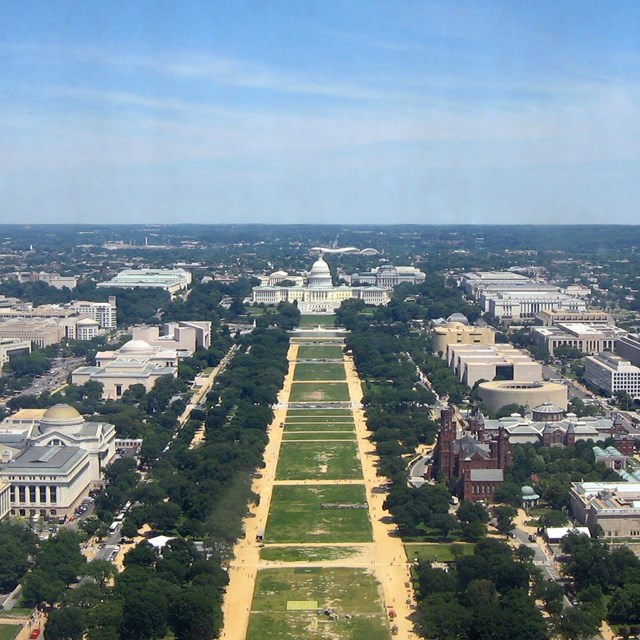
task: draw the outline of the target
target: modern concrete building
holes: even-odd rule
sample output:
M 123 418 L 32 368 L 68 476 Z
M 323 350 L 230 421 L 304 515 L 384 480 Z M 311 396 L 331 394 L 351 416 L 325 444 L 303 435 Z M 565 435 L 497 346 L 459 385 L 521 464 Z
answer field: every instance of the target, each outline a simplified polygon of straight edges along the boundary
M 175 349 L 180 356 L 190 355 L 199 348 L 208 349 L 211 345 L 211 321 L 180 321 L 163 324 L 161 336 L 159 326 L 140 326 L 132 327 L 132 340 L 142 340 L 155 347 L 161 347 L 165 349 Z
M 75 338 L 78 340 L 90 340 L 96 337 L 100 334 L 100 330 L 99 323 L 95 320 L 86 317 L 77 321 L 75 325 Z
M 344 300 L 358 299 L 363 300 L 365 304 L 378 305 L 387 305 L 390 299 L 390 291 L 374 286 L 359 287 L 339 286 L 334 286 L 332 278 L 328 265 L 321 256 L 314 264 L 306 276 L 305 285 L 283 286 L 259 286 L 253 288 L 251 302 L 257 304 L 277 305 L 281 302 L 296 303 L 301 314 L 326 313 L 334 313 Z
M 640 368 L 617 355 L 610 353 L 602 353 L 585 357 L 585 379 L 611 397 L 618 391 L 625 391 L 634 398 L 640 398 Z
M 184 269 L 125 269 L 109 281 L 97 284 L 97 288 L 159 288 L 167 291 L 172 294 L 187 289 L 192 280 L 192 274 Z
M 448 364 L 456 373 L 460 382 L 471 387 L 480 380 L 491 381 L 497 377 L 502 380 L 521 382 L 535 382 L 542 379 L 542 365 L 531 358 L 529 354 L 508 344 L 483 345 L 479 344 L 448 344 L 446 356 Z
M 130 387 L 136 384 L 142 384 L 147 392 L 151 390 L 160 377 L 169 375 L 173 377 L 177 377 L 178 355 L 175 349 L 166 349 L 162 347 L 154 347 L 146 342 L 139 340 L 131 340 L 116 351 L 103 351 L 96 354 L 96 366 L 87 366 L 81 367 L 72 372 L 72 383 L 81 385 L 90 380 L 100 382 L 103 386 L 103 399 L 118 399 Z
M 570 494 L 571 508 L 574 518 L 588 527 L 592 535 L 598 535 L 601 531 L 604 538 L 611 542 L 637 542 L 640 538 L 640 482 L 576 482 L 571 485 Z
M 523 406 L 534 407 L 547 402 L 556 405 L 566 411 L 568 403 L 568 394 L 567 387 L 561 384 L 541 381 L 533 382 L 499 381 L 491 381 L 478 384 L 478 391 L 480 399 L 492 412 L 496 413 L 504 406 L 515 404 Z
M 633 365 L 640 366 L 640 334 L 629 334 L 622 336 L 617 340 L 615 350 L 617 354 L 626 360 L 630 361 Z
M 14 339 L 10 338 L 0 338 L 0 372 L 4 365 L 9 361 L 12 356 L 30 353 L 31 351 L 31 341 L 27 340 Z
M 495 330 L 491 327 L 478 327 L 466 325 L 459 322 L 448 322 L 444 324 L 436 326 L 431 330 L 432 344 L 432 353 L 446 359 L 449 346 L 458 344 L 479 345 L 491 345 L 495 344 Z

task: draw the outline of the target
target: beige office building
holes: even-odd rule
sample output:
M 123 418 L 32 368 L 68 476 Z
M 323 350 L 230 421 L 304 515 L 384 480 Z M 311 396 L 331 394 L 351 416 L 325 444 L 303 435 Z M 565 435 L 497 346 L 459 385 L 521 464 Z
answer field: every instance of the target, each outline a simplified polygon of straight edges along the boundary
M 636 542 L 640 541 L 640 482 L 576 482 L 571 485 L 570 496 L 572 512 L 575 518 L 590 529 L 592 534 L 597 535 L 601 528 L 603 538 L 611 542 L 626 540 Z
M 60 342 L 65 336 L 65 330 L 59 323 L 52 319 L 44 319 L 40 320 L 32 319 L 13 319 L 0 323 L 0 339 L 6 338 L 29 341 L 35 345 L 41 348 Z
M 576 322 L 562 322 L 549 326 L 537 326 L 531 328 L 530 335 L 533 341 L 537 344 L 545 347 L 550 355 L 554 355 L 555 349 L 562 346 L 572 347 L 586 354 L 593 354 L 605 351 L 613 351 L 619 338 L 627 332 L 612 325 L 599 325 L 595 326 Z
M 536 382 L 542 380 L 542 365 L 531 358 L 529 354 L 508 344 L 483 345 L 469 344 L 450 344 L 447 350 L 447 360 L 449 367 L 453 369 L 457 375 L 460 382 L 471 387 L 480 380 L 491 381 L 498 377 L 503 380 L 522 382 Z
M 603 326 L 615 324 L 613 318 L 607 313 L 603 311 L 587 311 L 577 312 L 562 308 L 555 310 L 549 310 L 541 311 L 536 314 L 535 324 L 543 326 L 553 326 L 557 324 L 570 323 L 579 323 L 592 326 Z
M 451 345 L 463 344 L 472 345 L 491 345 L 495 344 L 495 330 L 490 327 L 478 327 L 470 326 L 457 322 L 448 322 L 444 324 L 434 327 L 431 332 L 432 340 L 432 352 L 442 358 L 447 358 L 448 348 Z

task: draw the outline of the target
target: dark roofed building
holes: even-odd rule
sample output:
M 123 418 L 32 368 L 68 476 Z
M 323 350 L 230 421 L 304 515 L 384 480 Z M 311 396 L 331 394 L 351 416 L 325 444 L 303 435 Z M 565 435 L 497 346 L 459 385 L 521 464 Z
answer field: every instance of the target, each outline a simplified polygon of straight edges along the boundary
M 506 431 L 501 428 L 494 438 L 481 441 L 473 435 L 467 433 L 458 438 L 454 409 L 448 406 L 441 411 L 441 426 L 435 451 L 433 473 L 442 473 L 447 482 L 454 478 L 459 480 L 459 492 L 462 499 L 473 500 L 493 500 L 495 489 L 504 480 L 504 472 L 510 463 L 510 455 L 508 447 L 508 437 Z

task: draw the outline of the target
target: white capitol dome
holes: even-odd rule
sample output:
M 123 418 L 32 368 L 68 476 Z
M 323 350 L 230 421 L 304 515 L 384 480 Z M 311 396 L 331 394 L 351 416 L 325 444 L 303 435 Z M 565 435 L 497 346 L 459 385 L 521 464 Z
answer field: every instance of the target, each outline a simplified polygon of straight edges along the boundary
M 333 286 L 331 273 L 328 265 L 324 259 L 321 257 L 314 262 L 308 276 L 308 287 L 331 287 Z

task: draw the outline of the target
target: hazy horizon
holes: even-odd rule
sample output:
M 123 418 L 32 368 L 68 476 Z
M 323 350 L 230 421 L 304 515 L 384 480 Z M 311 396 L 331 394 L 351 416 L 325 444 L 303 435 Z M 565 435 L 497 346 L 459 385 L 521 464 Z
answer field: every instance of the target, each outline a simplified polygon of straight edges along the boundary
M 640 188 L 639 170 L 640 74 L 640 5 L 630 2 L 608 3 L 542 0 L 536 3 L 480 2 L 251 2 L 247 1 L 167 3 L 144 1 L 101 4 L 67 0 L 23 2 L 4 2 L 0 71 L 5 100 L 0 110 L 0 224 L 298 224 L 377 225 L 634 224 Z

